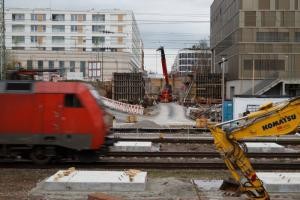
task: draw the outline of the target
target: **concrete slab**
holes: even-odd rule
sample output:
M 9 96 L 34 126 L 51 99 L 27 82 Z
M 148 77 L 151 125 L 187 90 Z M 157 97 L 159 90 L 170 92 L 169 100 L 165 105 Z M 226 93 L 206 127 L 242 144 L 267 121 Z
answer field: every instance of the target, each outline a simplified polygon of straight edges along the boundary
M 267 190 L 267 191 L 277 193 L 300 193 L 300 173 L 288 173 L 284 172 L 284 173 L 279 172 L 273 173 L 275 172 L 260 172 L 262 173 L 257 173 L 258 177 L 262 180 Z
M 223 182 L 223 180 L 193 180 L 193 181 L 197 186 L 199 189 L 207 191 L 212 190 L 219 190 L 219 189 Z
M 245 143 L 247 147 L 249 153 L 253 152 L 254 153 L 259 152 L 257 153 L 262 152 L 268 153 L 275 152 L 285 152 L 286 150 L 284 146 L 276 144 L 277 143 L 258 143 L 252 142 L 249 142 Z
M 111 147 L 111 150 L 113 151 L 117 151 L 134 152 L 150 152 L 159 151 L 159 147 L 154 146 L 152 143 L 153 142 L 137 142 L 134 141 L 130 142 L 119 142 L 115 143 L 113 147 Z
M 147 177 L 147 172 L 138 172 L 130 181 L 130 177 L 123 171 L 75 171 L 65 176 L 58 176 L 65 171 L 58 171 L 57 173 L 47 179 L 42 183 L 41 188 L 47 191 L 86 191 L 84 192 L 91 191 L 125 191 L 144 191 L 146 187 Z
M 300 193 L 300 173 L 292 173 L 286 172 L 282 173 L 280 172 L 276 173 L 272 172 L 259 172 L 261 173 L 257 173 L 257 175 L 263 182 L 266 189 L 269 193 Z M 223 180 L 194 180 L 194 182 L 198 187 L 201 191 L 220 191 L 219 189 L 222 184 Z

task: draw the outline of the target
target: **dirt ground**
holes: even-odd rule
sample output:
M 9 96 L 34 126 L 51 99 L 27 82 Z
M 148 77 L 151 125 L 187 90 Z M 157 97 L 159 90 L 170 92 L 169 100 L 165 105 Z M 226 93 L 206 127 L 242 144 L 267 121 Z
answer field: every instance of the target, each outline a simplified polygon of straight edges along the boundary
M 144 170 L 148 172 L 148 180 L 146 190 L 145 192 L 127 192 L 110 194 L 122 198 L 125 200 L 203 200 L 245 200 L 248 198 L 242 197 L 235 197 L 229 196 L 223 192 L 218 190 L 204 190 L 198 189 L 191 183 L 191 179 L 205 180 L 222 179 L 228 178 L 229 173 L 225 170 Z M 32 188 L 36 188 L 36 184 L 46 178 L 58 171 L 60 169 L 10 169 L 2 168 L 0 170 L 1 174 L 0 179 L 0 200 L 87 200 L 88 193 L 81 192 L 76 193 L 72 192 L 54 193 L 45 193 Z M 271 200 L 296 200 L 300 199 L 300 193 L 292 194 L 271 194 Z M 91 170 L 100 170 L 98 169 L 88 169 Z
M 29 199 L 28 192 L 35 188 L 37 183 L 48 177 L 58 171 L 60 169 L 0 169 L 1 174 L 0 179 L 0 200 L 25 200 Z M 190 192 L 192 196 L 196 196 L 193 192 L 193 188 L 188 188 L 187 185 L 190 185 L 190 181 L 192 178 L 203 179 L 217 178 L 222 178 L 226 177 L 227 173 L 223 173 L 226 171 L 219 171 L 197 170 L 147 170 L 149 180 L 156 182 L 151 185 L 159 185 L 160 182 L 163 185 L 168 183 L 171 189 L 170 184 L 174 184 L 173 190 L 166 193 L 175 192 L 179 194 L 183 192 L 188 193 Z M 153 190 L 157 190 L 159 188 L 152 188 Z M 173 199 L 171 195 L 169 199 Z

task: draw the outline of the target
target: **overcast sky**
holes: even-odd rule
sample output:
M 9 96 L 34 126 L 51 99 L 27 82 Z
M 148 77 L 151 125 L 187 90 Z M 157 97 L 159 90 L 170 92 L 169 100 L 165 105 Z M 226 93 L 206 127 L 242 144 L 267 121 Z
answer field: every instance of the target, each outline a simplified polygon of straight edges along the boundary
M 72 10 L 91 9 L 120 9 L 133 10 L 135 14 L 144 43 L 145 51 L 145 65 L 147 70 L 161 73 L 160 56 L 156 54 L 155 49 L 160 46 L 164 46 L 166 50 L 168 68 L 170 69 L 173 63 L 178 50 L 178 49 L 192 46 L 193 43 L 196 43 L 200 40 L 208 40 L 209 38 L 210 27 L 209 23 L 210 13 L 210 6 L 213 0 L 6 0 L 6 8 L 41 8 L 64 9 Z

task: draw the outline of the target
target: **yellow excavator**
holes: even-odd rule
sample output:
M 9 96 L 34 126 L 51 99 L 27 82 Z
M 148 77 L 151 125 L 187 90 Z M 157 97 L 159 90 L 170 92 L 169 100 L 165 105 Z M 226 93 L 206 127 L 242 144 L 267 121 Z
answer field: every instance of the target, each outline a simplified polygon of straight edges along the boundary
M 270 198 L 268 193 L 264 187 L 263 182 L 257 177 L 256 172 L 253 168 L 248 157 L 244 151 L 243 145 L 240 141 L 249 138 L 258 137 L 277 136 L 286 135 L 296 131 L 300 123 L 300 97 L 296 97 L 280 103 L 268 103 L 261 106 L 258 111 L 249 114 L 242 118 L 218 124 L 209 128 L 214 138 L 214 142 L 215 146 L 220 153 L 225 163 L 229 170 L 234 181 L 238 186 L 238 191 L 247 195 L 250 199 L 261 200 L 269 200 Z M 227 186 L 232 186 L 232 184 L 228 184 Z M 223 185 L 223 190 L 224 189 L 224 182 Z

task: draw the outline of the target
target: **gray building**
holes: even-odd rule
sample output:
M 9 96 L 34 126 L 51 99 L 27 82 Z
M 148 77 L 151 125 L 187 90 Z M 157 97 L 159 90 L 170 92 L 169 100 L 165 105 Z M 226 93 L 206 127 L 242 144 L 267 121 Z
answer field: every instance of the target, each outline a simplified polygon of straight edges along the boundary
M 244 94 L 251 95 L 287 95 L 294 96 L 300 94 L 300 67 L 300 0 L 215 0 L 211 6 L 211 46 L 213 57 L 213 71 L 221 71 L 219 63 L 223 57 L 227 58 L 225 69 L 227 81 L 226 88 L 226 94 L 227 98 L 232 98 L 232 96 Z

